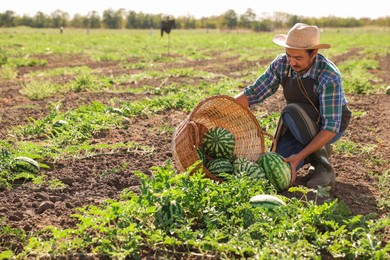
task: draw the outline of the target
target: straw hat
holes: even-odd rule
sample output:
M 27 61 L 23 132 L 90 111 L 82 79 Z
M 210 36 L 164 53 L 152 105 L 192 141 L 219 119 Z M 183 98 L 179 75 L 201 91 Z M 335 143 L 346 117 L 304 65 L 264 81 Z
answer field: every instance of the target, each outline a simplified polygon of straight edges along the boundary
M 312 26 L 301 23 L 297 23 L 289 30 L 288 34 L 279 34 L 273 37 L 273 42 L 276 44 L 287 48 L 296 49 L 327 49 L 332 46 L 329 44 L 320 44 L 319 42 L 320 38 L 320 34 L 318 26 Z

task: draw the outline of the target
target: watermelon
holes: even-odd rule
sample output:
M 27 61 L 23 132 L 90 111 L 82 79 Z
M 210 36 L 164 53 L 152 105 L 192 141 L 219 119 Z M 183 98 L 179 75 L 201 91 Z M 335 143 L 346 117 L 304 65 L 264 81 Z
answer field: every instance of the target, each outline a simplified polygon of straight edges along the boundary
M 168 200 L 164 199 L 161 206 L 155 213 L 155 224 L 159 226 L 164 228 L 168 228 L 171 225 L 177 223 L 178 220 L 183 218 L 184 211 L 183 210 L 182 206 L 175 200 Z
M 260 194 L 255 196 L 250 199 L 250 204 L 254 207 L 262 207 L 270 209 L 274 209 L 273 208 L 286 205 L 284 201 L 277 197 L 273 195 L 264 194 Z
M 65 120 L 60 120 L 56 121 L 53 125 L 55 127 L 62 127 L 68 125 L 68 122 Z
M 217 176 L 221 173 L 233 173 L 234 169 L 233 170 L 233 165 L 226 159 L 221 158 L 217 158 L 211 160 L 206 163 L 206 167 L 213 175 Z
M 123 113 L 123 111 L 119 108 L 114 108 L 110 109 L 111 114 L 112 113 L 116 113 L 120 115 L 124 114 Z
M 201 148 L 197 148 L 197 149 L 196 151 L 199 158 L 205 165 L 206 162 L 206 157 L 202 149 Z
M 257 180 L 261 178 L 265 178 L 265 173 L 261 166 L 260 166 L 256 163 L 255 163 L 244 157 L 240 157 L 235 160 L 233 164 L 234 172 L 236 174 L 241 173 L 245 173 L 250 178 L 254 180 Z
M 236 159 L 235 155 L 233 155 L 223 158 L 226 159 L 233 164 Z
M 233 163 L 233 167 L 238 170 L 242 165 L 247 163 L 251 161 L 248 158 L 244 157 L 240 157 L 236 159 Z
M 39 172 L 40 168 L 40 167 L 37 161 L 28 157 L 21 156 L 14 158 L 14 159 L 12 163 L 12 169 L 17 172 L 22 172 L 33 173 L 35 174 Z
M 234 136 L 231 132 L 224 128 L 220 127 L 215 127 L 208 130 L 205 134 L 202 139 L 202 148 L 206 155 L 212 158 L 224 158 L 229 159 L 234 157 L 235 140 Z
M 277 191 L 281 191 L 286 190 L 290 186 L 291 176 L 291 169 L 289 163 L 285 162 L 280 154 L 273 152 L 266 152 L 264 155 L 260 156 L 256 162 L 264 169 L 265 175 L 269 181 L 274 187 Z

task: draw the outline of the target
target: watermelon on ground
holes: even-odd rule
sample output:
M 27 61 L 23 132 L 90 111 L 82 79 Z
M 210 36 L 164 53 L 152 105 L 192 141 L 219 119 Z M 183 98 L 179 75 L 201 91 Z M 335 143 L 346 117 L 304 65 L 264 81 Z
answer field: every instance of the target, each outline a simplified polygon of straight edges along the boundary
M 235 160 L 233 164 L 234 172 L 235 174 L 244 173 L 250 178 L 254 180 L 257 180 L 261 178 L 265 178 L 265 173 L 262 167 L 246 158 L 247 157 L 240 157 Z
M 284 161 L 282 156 L 280 154 L 273 152 L 266 152 L 265 154 L 260 156 L 258 160 L 256 161 L 264 170 L 266 178 L 274 186 L 277 191 L 282 191 L 288 189 L 290 185 L 291 177 L 291 171 L 290 164 Z
M 260 194 L 255 196 L 250 199 L 250 204 L 255 207 L 262 207 L 272 209 L 276 207 L 282 206 L 286 205 L 284 201 L 277 197 L 273 195 L 264 194 Z
M 233 170 L 233 166 L 227 159 L 219 158 L 215 158 L 217 159 L 213 159 L 206 163 L 206 168 L 207 168 L 209 172 L 218 177 L 219 174 L 224 173 L 233 173 L 234 169 Z
M 59 120 L 53 123 L 54 128 L 55 127 L 61 127 L 65 126 L 69 124 L 66 120 Z
M 40 168 L 38 162 L 31 158 L 23 156 L 15 157 L 12 163 L 12 169 L 17 172 L 22 172 L 33 173 L 35 174 L 39 172 Z

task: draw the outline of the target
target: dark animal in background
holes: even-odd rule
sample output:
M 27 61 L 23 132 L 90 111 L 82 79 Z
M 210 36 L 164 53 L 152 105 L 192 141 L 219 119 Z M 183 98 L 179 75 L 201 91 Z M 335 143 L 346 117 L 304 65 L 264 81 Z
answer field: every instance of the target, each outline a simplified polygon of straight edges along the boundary
M 164 32 L 166 32 L 168 34 L 170 33 L 171 29 L 175 27 L 175 20 L 171 19 L 163 21 L 161 21 L 161 37 L 162 37 Z

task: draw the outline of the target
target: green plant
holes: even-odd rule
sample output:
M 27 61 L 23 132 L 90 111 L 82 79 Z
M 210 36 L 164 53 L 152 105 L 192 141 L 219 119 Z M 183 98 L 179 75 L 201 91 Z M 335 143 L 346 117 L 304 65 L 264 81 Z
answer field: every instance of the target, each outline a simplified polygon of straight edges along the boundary
M 23 250 L 23 246 L 27 240 L 27 235 L 23 230 L 15 228 L 10 227 L 10 226 L 5 224 L 3 218 L 0 218 L 0 259 L 11 259 L 13 258 L 19 253 Z
M 344 92 L 348 93 L 367 94 L 374 91 L 377 88 L 371 83 L 374 79 L 374 76 L 367 71 L 370 69 L 377 69 L 379 65 L 378 61 L 374 60 L 361 59 L 363 60 L 352 61 L 345 63 L 343 63 L 340 67 L 343 77 L 343 82 Z
M 107 172 L 105 171 L 100 174 L 104 177 L 105 177 L 112 174 L 118 173 L 124 170 L 128 167 L 128 164 L 126 163 L 124 163 L 118 167 L 115 167 L 107 171 Z
M 201 171 L 194 171 L 196 164 L 184 173 L 176 173 L 169 163 L 162 167 L 153 167 L 153 177 L 136 171 L 141 181 L 139 194 L 127 190 L 122 192 L 121 201 L 108 200 L 98 206 L 86 206 L 79 209 L 79 213 L 73 215 L 79 222 L 75 229 L 62 229 L 54 227 L 47 227 L 37 236 L 31 236 L 18 257 L 39 257 L 49 254 L 54 257 L 71 252 L 86 254 L 93 252 L 99 256 L 118 258 L 141 258 L 145 256 L 188 257 L 196 255 L 202 257 L 212 256 L 226 259 L 239 258 L 254 259 L 279 258 L 288 259 L 292 258 L 307 259 L 319 258 L 323 255 L 347 258 L 384 258 L 390 249 L 381 242 L 380 230 L 390 224 L 390 219 L 374 219 L 374 215 L 360 216 L 351 216 L 345 205 L 335 200 L 330 200 L 320 205 L 308 199 L 307 194 L 314 191 L 303 187 L 290 188 L 290 192 L 302 192 L 302 199 L 284 197 L 285 206 L 269 209 L 265 207 L 254 207 L 249 200 L 257 194 L 275 194 L 275 191 L 266 180 L 252 181 L 242 175 L 227 175 L 225 182 L 217 183 L 205 178 Z M 318 190 L 317 195 L 325 194 L 326 190 Z
M 37 159 L 43 159 L 39 154 L 31 153 L 15 149 L 13 145 L 3 140 L 0 144 L 1 153 L 0 156 L 0 190 L 6 188 L 10 188 L 16 182 L 23 182 L 33 180 L 38 173 L 40 168 L 49 168 L 45 163 L 34 161 Z M 15 161 L 15 158 L 25 158 L 33 161 L 37 165 L 32 166 L 29 164 L 24 164 L 23 165 L 24 161 L 20 162 L 19 160 Z
M 26 57 L 19 58 L 21 57 L 13 57 L 9 58 L 9 61 L 8 61 L 10 65 L 18 67 L 27 67 L 42 66 L 46 66 L 48 62 L 46 61 L 48 60 L 43 60 L 31 58 L 27 56 Z
M 55 83 L 50 82 L 50 80 L 41 80 L 37 79 L 39 80 L 32 80 L 29 82 L 25 83 L 21 91 L 22 94 L 26 95 L 29 99 L 36 100 L 40 100 L 44 98 L 49 97 L 58 92 L 61 87 L 61 86 Z
M 14 67 L 0 66 L 0 79 L 4 79 L 11 80 L 16 78 L 17 76 L 17 72 L 15 68 Z
M 40 187 L 46 183 L 46 181 L 47 175 L 41 174 L 43 175 L 36 176 L 32 181 L 33 185 L 38 186 L 36 187 Z
M 2 67 L 7 64 L 8 58 L 7 52 L 2 48 L 0 48 L 0 67 Z
M 381 193 L 378 199 L 378 206 L 385 209 L 385 210 L 389 210 L 390 208 L 390 169 L 388 169 L 378 176 L 378 187 Z
M 46 182 L 48 182 L 48 187 L 53 190 L 62 190 L 66 188 L 66 186 L 63 182 L 56 178 L 54 178 L 52 179 Z
M 333 147 L 334 152 L 337 153 L 355 155 L 371 154 L 375 150 L 376 146 L 375 145 L 363 144 L 365 145 L 355 143 L 353 141 L 341 139 L 337 141 Z

